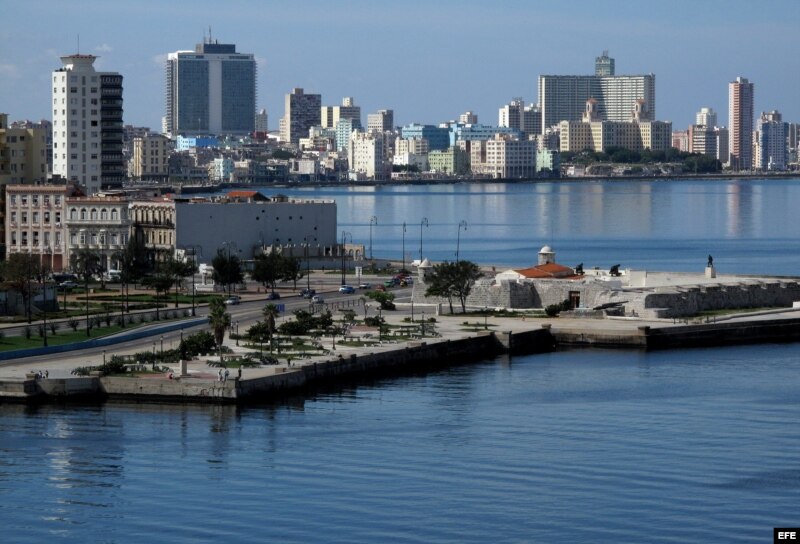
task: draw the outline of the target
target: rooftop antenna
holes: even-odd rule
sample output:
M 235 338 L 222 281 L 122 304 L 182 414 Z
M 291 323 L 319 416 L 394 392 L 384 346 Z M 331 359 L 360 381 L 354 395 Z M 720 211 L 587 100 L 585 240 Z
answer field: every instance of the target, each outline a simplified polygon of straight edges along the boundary
M 209 26 L 209 44 L 213 43 L 212 36 L 212 29 L 210 24 Z
M 80 54 L 80 36 L 81 35 L 77 34 L 77 54 Z

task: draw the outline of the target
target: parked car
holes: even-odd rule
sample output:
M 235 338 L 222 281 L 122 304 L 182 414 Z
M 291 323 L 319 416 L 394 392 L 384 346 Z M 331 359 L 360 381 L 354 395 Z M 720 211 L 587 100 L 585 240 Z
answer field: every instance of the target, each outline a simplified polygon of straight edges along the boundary
M 223 302 L 227 305 L 236 305 L 240 304 L 241 298 L 237 295 L 231 295 Z
M 313 303 L 324 303 L 324 299 L 322 295 L 313 295 L 311 298 L 311 299 Z
M 63 290 L 67 290 L 78 287 L 80 285 L 76 282 L 72 281 L 64 281 L 58 284 L 58 288 Z
M 309 299 L 313 297 L 316 293 L 317 292 L 313 289 L 303 289 L 300 291 L 300 295 L 304 298 Z
M 266 299 L 267 300 L 277 300 L 281 298 L 279 293 L 275 292 L 271 292 L 267 294 Z
M 347 285 L 343 285 L 339 288 L 339 292 L 345 294 L 352 294 L 355 292 L 355 288 L 353 286 Z

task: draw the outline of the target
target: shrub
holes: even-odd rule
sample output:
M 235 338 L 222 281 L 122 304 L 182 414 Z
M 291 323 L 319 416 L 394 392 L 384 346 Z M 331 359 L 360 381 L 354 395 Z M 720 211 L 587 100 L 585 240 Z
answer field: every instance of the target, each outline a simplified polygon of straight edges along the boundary
M 107 327 L 110 327 L 111 325 L 112 320 L 112 316 L 108 313 L 107 312 L 104 316 L 104 320 Z
M 67 321 L 67 325 L 71 328 L 72 328 L 73 332 L 76 332 L 79 325 L 79 323 L 75 318 L 71 318 Z
M 39 324 L 37 327 L 37 333 L 40 338 L 44 337 L 44 336 L 46 333 L 46 329 L 44 325 L 43 324 Z
M 56 335 L 56 334 L 59 329 L 59 323 L 57 322 L 52 321 L 48 324 L 52 335 Z
M 27 326 L 24 329 L 24 334 L 26 338 L 26 339 L 30 339 L 32 334 L 31 327 Z

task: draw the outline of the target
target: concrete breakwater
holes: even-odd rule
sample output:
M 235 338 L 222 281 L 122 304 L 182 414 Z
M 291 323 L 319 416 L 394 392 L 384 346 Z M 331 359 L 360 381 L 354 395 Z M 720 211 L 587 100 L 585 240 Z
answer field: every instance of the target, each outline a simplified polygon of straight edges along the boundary
M 168 379 L 148 377 L 102 376 L 41 379 L 32 376 L 24 380 L 0 380 L 0 400 L 25 400 L 79 397 L 86 399 L 130 399 L 155 401 L 234 402 L 265 400 L 296 390 L 355 376 L 391 375 L 418 369 L 432 369 L 454 364 L 468 363 L 506 353 L 517 353 L 549 351 L 553 348 L 553 339 L 547 329 L 537 329 L 518 333 L 504 332 L 481 332 L 465 338 L 410 342 L 393 349 L 358 355 L 341 356 L 290 366 L 283 365 L 270 368 L 273 373 L 220 382 L 212 378 L 179 377 Z

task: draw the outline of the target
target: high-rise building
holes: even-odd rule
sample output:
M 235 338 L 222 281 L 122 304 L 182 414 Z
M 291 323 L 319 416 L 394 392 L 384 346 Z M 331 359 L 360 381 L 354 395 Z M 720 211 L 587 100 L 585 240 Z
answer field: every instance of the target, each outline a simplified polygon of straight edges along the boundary
M 30 184 L 46 181 L 48 172 L 46 149 L 48 133 L 47 129 L 43 127 L 19 127 L 9 126 L 7 113 L 0 113 L 0 185 L 13 184 Z
M 361 111 L 360 106 L 355 106 L 353 97 L 345 97 L 342 101 L 342 105 L 338 106 L 321 106 L 321 126 L 324 128 L 335 128 L 341 119 L 350 119 L 356 122 L 355 125 L 361 129 Z
M 717 126 L 717 115 L 712 108 L 704 107 L 696 114 L 696 120 L 695 125 L 708 127 L 713 128 Z
M 134 138 L 132 157 L 129 163 L 129 176 L 136 179 L 155 180 L 165 181 L 169 174 L 169 156 L 174 146 L 174 142 L 164 135 L 158 134 L 149 134 Z
M 596 75 L 540 75 L 538 79 L 538 96 L 542 119 L 541 124 L 541 133 L 563 121 L 581 121 L 584 105 L 589 98 L 597 99 L 597 107 L 602 120 L 619 121 L 628 121 L 631 115 L 631 105 L 641 98 L 646 101 L 652 118 L 656 117 L 655 75 L 614 75 L 614 60 L 609 58 L 607 63 L 596 66 Z
M 470 125 L 478 123 L 478 116 L 471 111 L 467 111 L 459 116 L 458 124 L 467 124 L 471 124 Z
M 239 135 L 252 133 L 255 128 L 256 100 L 256 62 L 253 54 L 237 53 L 235 44 L 221 44 L 210 39 L 196 45 L 195 51 L 180 51 L 169 54 L 166 66 L 166 133 L 173 138 L 180 134 L 184 135 L 223 134 Z
M 285 110 L 282 127 L 281 140 L 295 144 L 299 143 L 299 139 L 308 137 L 310 127 L 321 125 L 321 94 L 305 94 L 303 88 L 294 88 L 291 93 L 285 95 Z
M 716 127 L 714 131 L 716 140 L 717 158 L 722 165 L 728 165 L 730 160 L 729 143 L 729 132 L 727 128 L 723 127 Z
M 525 106 L 523 98 L 514 98 L 510 103 L 504 106 L 499 109 L 498 122 L 499 127 L 513 128 L 523 133 L 525 137 L 536 135 L 541 133 L 541 111 L 537 105 L 531 105 Z
M 729 139 L 730 161 L 731 168 L 735 170 L 749 170 L 753 167 L 752 154 L 754 103 L 754 85 L 745 78 L 737 77 L 736 81 L 729 83 Z
M 717 136 L 714 127 L 703 124 L 697 124 L 695 125 L 690 125 L 688 129 L 688 152 L 693 153 L 697 153 L 711 156 L 717 158 Z
M 779 171 L 786 170 L 788 160 L 787 145 L 787 134 L 788 124 L 782 121 L 782 115 L 774 110 L 768 113 L 762 112 L 757 124 L 755 143 L 755 153 L 754 168 L 762 170 L 774 170 Z
M 615 60 L 608 55 L 608 50 L 604 50 L 601 56 L 595 58 L 595 76 L 615 76 Z
M 365 176 L 369 179 L 386 179 L 388 165 L 384 151 L 384 136 L 382 132 L 371 131 L 373 132 L 352 132 L 348 150 L 348 155 L 349 171 L 359 173 Z
M 384 109 L 368 115 L 368 122 L 367 129 L 370 131 L 376 130 L 381 132 L 393 130 L 394 126 L 393 111 L 392 109 Z
M 96 193 L 103 187 L 120 187 L 125 177 L 123 154 L 122 83 L 123 77 L 117 73 L 95 71 L 93 66 L 96 56 L 75 54 L 61 57 L 63 67 L 53 72 L 53 175 L 81 184 L 89 195 Z
M 266 109 L 261 108 L 256 115 L 255 120 L 255 132 L 268 132 L 268 115 Z
M 450 146 L 449 135 L 449 127 L 439 127 L 431 125 L 424 125 L 413 123 L 402 127 L 401 132 L 402 138 L 406 139 L 419 138 L 425 138 L 428 142 L 429 150 L 445 150 Z

